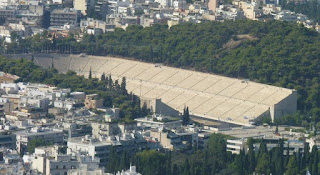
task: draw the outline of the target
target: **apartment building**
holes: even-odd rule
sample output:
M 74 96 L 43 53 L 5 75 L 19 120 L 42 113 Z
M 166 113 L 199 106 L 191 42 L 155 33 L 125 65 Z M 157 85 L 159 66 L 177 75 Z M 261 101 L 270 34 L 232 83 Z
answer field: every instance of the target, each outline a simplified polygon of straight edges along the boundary
M 31 140 L 38 139 L 40 139 L 46 142 L 59 143 L 61 144 L 63 141 L 63 131 L 49 130 L 43 128 L 39 128 L 35 127 L 36 128 L 32 128 L 30 131 L 22 131 L 15 133 L 16 135 L 16 143 L 17 149 L 19 153 L 23 153 L 27 151 Z
M 72 24 L 77 26 L 78 24 L 79 15 L 79 11 L 78 11 L 74 9 L 70 9 L 66 8 L 67 9 L 57 9 L 52 11 L 50 17 L 50 26 L 64 26 L 66 24 Z

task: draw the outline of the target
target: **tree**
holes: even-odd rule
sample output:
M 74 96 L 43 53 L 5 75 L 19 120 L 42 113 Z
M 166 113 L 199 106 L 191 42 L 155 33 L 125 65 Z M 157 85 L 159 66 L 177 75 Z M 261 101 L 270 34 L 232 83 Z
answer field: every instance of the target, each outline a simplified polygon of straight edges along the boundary
M 189 110 L 187 106 L 185 109 L 184 107 L 184 110 L 182 118 L 182 124 L 184 125 L 188 125 L 190 121 Z
M 239 155 L 236 155 L 235 159 L 233 163 L 233 166 L 234 172 L 237 172 L 237 175 L 245 175 L 244 166 L 245 161 L 244 161 L 245 159 L 244 158 L 245 156 L 243 151 L 241 150 Z
M 55 52 L 56 48 L 56 35 L 54 33 L 52 41 L 52 48 Z
M 258 160 L 263 154 L 267 154 L 268 152 L 266 144 L 263 139 L 262 139 L 260 144 L 258 156 Z
M 101 81 L 104 82 L 105 82 L 106 78 L 104 71 L 103 74 L 101 76 Z
M 186 160 L 185 158 L 184 167 L 184 171 L 183 175 L 190 175 L 190 166 L 188 158 Z
M 27 149 L 30 154 L 34 153 L 36 147 L 43 146 L 53 145 L 53 143 L 51 142 L 46 142 L 45 140 L 41 139 L 33 139 L 31 140 L 30 140 L 28 144 L 28 148 Z
M 126 78 L 124 77 L 123 76 L 122 81 L 120 86 L 121 92 L 124 96 L 125 95 L 127 94 L 126 85 Z
M 296 159 L 295 155 L 291 155 L 289 160 L 288 165 L 287 165 L 285 174 L 288 175 L 298 175 L 299 173 L 298 165 Z
M 139 171 L 141 174 L 150 175 L 161 175 L 168 171 L 165 169 L 165 165 L 164 163 L 166 159 L 166 155 L 155 150 L 144 150 L 144 151 L 137 153 L 136 156 L 138 157 L 139 163 Z
M 113 88 L 113 81 L 111 75 L 112 74 L 109 74 L 108 83 L 108 88 L 111 89 Z
M 174 175 L 180 174 L 179 171 L 177 164 L 174 164 L 173 168 L 172 173 Z
M 114 147 L 112 147 L 109 154 L 108 158 L 107 171 L 111 173 L 113 173 L 117 171 L 119 169 L 117 169 L 119 162 L 119 156 Z
M 166 168 L 167 170 L 166 175 L 171 175 L 172 171 L 171 164 L 172 164 L 171 157 L 171 152 L 170 150 L 167 154 L 166 164 Z
M 53 57 L 51 58 L 52 62 L 51 68 L 53 69 L 54 67 L 54 62 Z
M 228 161 L 226 147 L 226 142 L 223 136 L 224 135 L 214 133 L 214 134 L 211 135 L 207 143 L 208 145 L 208 149 L 209 157 L 214 155 L 214 159 L 210 162 L 213 167 L 212 168 L 211 167 L 212 171 L 217 171 L 222 169 L 226 167 Z
M 314 154 L 312 166 L 312 173 L 310 174 L 314 174 L 317 175 L 318 173 L 318 163 L 319 165 L 318 151 L 316 146 L 314 146 L 313 149 L 314 149 L 313 154 Z
M 269 159 L 269 157 L 267 153 L 263 153 L 258 160 L 258 162 L 256 168 L 256 172 L 260 174 L 270 174 Z
M 249 163 L 248 161 L 249 166 L 248 167 L 248 171 L 250 174 L 254 172 L 255 170 L 255 163 L 256 165 L 255 158 L 255 154 L 253 144 L 253 139 L 251 138 L 249 138 L 247 142 L 248 146 L 248 159 Z
M 88 79 L 92 79 L 92 74 L 91 67 L 90 67 Z

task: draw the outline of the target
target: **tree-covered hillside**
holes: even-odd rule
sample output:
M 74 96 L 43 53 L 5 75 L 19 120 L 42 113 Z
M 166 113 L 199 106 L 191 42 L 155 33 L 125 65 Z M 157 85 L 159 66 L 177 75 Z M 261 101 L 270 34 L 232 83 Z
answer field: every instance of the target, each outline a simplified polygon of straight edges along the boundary
M 37 35 L 32 38 L 28 38 L 25 40 L 18 39 L 7 47 L 9 53 L 25 52 L 27 50 L 30 52 L 38 52 L 45 50 L 55 50 L 59 52 L 83 53 L 98 55 L 115 55 L 122 56 L 148 62 L 163 63 L 172 66 L 214 73 L 237 78 L 244 78 L 263 83 L 290 88 L 298 89 L 298 108 L 303 115 L 297 114 L 296 119 L 290 123 L 301 123 L 301 120 L 310 121 L 310 115 L 317 121 L 320 115 L 320 89 L 319 85 L 320 67 L 320 36 L 317 32 L 305 28 L 296 24 L 277 21 L 260 22 L 256 21 L 243 20 L 243 21 L 210 22 L 199 24 L 185 24 L 174 26 L 170 29 L 166 26 L 162 25 L 158 25 L 148 28 L 143 28 L 140 26 L 129 26 L 126 31 L 121 29 L 100 35 L 85 35 L 81 42 L 76 42 L 72 35 L 68 38 L 64 39 L 58 39 L 45 33 L 41 36 Z M 51 37 L 51 42 L 47 37 Z

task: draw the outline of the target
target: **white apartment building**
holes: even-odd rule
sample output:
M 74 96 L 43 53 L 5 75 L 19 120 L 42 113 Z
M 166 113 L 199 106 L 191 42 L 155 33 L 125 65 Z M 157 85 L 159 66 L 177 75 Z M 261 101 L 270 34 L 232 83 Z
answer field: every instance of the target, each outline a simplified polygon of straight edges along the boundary
M 107 140 L 101 141 L 97 139 L 92 138 L 87 135 L 88 136 L 83 137 L 79 137 L 69 138 L 67 145 L 68 149 L 67 150 L 67 154 L 78 154 L 78 153 L 82 154 L 86 154 L 92 157 L 93 159 L 98 158 L 100 159 L 100 165 L 106 165 L 109 152 L 112 146 L 112 142 Z
M 20 131 L 15 133 L 16 135 L 16 143 L 17 149 L 19 153 L 23 153 L 27 151 L 28 147 L 28 143 L 29 144 L 31 140 L 36 139 L 41 139 L 47 142 L 58 143 L 62 143 L 63 141 L 63 132 L 61 131 L 44 129 L 42 128 L 33 128 L 29 131 Z
M 240 154 L 241 149 L 242 150 L 245 150 L 247 146 L 246 147 L 246 142 L 242 139 L 238 140 L 227 140 L 227 146 L 226 144 L 227 150 L 228 151 L 232 152 L 232 154 Z
M 136 166 L 131 166 L 130 164 L 130 169 L 126 171 L 122 170 L 121 172 L 117 172 L 116 175 L 142 175 L 140 173 L 136 172 Z
M 51 159 L 47 158 L 46 161 L 46 175 L 66 175 L 70 169 L 74 169 L 78 168 L 79 164 L 79 161 L 75 159 L 72 158 L 71 155 L 56 155 L 54 159 Z

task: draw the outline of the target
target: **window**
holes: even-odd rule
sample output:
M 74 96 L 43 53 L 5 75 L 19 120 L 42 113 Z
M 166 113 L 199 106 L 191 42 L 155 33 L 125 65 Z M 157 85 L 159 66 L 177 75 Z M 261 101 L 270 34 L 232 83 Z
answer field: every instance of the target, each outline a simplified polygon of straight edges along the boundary
M 66 166 L 64 164 L 63 169 L 66 169 Z
M 56 166 L 56 170 L 57 169 L 60 167 Z

